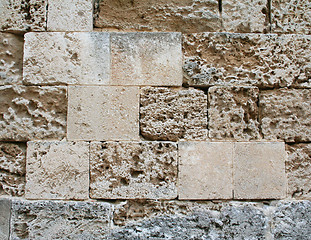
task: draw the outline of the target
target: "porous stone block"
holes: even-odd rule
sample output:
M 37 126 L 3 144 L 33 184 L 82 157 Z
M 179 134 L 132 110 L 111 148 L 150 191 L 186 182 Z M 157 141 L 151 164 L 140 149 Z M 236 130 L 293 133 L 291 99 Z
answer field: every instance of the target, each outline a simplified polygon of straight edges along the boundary
M 183 69 L 184 69 L 184 83 L 193 86 L 207 87 L 215 85 L 254 85 L 261 88 L 284 87 L 295 86 L 293 87 L 307 88 L 311 87 L 310 76 L 310 62 L 311 64 L 309 47 L 311 43 L 311 35 L 289 35 L 263 34 L 201 33 L 184 35 L 183 42 L 183 46 L 185 58 Z
M 71 84 L 86 85 L 84 84 L 103 85 L 107 85 L 110 80 L 110 58 L 109 33 L 91 32 L 86 33 L 80 32 L 70 32 L 66 33 L 62 32 L 26 33 L 25 38 L 24 55 L 23 80 L 25 84 L 36 85 L 50 85 Z
M 11 231 L 11 239 L 36 239 L 40 240 L 47 239 L 102 239 L 102 236 L 109 230 L 111 219 L 112 209 L 111 204 L 100 202 L 54 201 L 34 201 L 14 200 L 12 204 Z
M 0 195 L 18 196 L 22 196 L 24 193 L 25 183 L 26 161 L 26 146 L 20 142 L 20 144 L 14 143 L 0 143 Z
M 68 99 L 68 113 L 67 138 L 71 140 L 139 140 L 139 91 L 138 87 L 129 87 L 97 86 L 69 86 Z
M 24 141 L 38 139 L 63 139 L 66 135 L 67 96 L 67 89 L 64 87 L 38 87 L 12 86 L 6 85 L 8 86 L 0 86 L 0 140 L 11 141 Z
M 182 62 L 181 39 L 181 33 L 113 33 L 111 36 L 111 85 L 143 85 L 166 86 L 182 86 Z
M 9 199 L 0 199 L 0 240 L 8 240 L 10 236 L 10 224 L 11 206 L 11 200 Z
M 91 143 L 90 158 L 90 197 L 102 199 L 173 199 L 177 197 L 177 147 L 176 143 L 162 142 L 95 142 Z
M 22 84 L 22 75 L 23 53 L 23 37 L 16 35 L 8 33 L 0 33 L 0 85 L 13 84 Z
M 204 91 L 195 89 L 186 89 L 158 88 L 148 87 L 143 89 L 140 98 L 140 132 L 144 138 L 152 140 L 165 140 L 176 141 L 180 139 L 197 140 L 205 140 L 207 137 L 207 97 Z
M 311 101 L 311 90 L 307 89 L 280 89 L 276 90 L 261 91 L 259 99 L 259 103 L 261 127 L 264 138 L 271 140 L 279 139 L 284 140 L 287 142 L 304 142 L 311 141 L 311 111 L 310 107 Z
M 28 142 L 27 147 L 27 162 L 26 185 L 26 190 L 25 194 L 26 198 L 31 199 L 88 199 L 89 191 L 89 143 L 85 142 L 47 142 L 40 141 L 36 142 Z
M 285 145 L 283 142 L 242 142 L 238 143 L 234 143 L 233 168 L 234 196 L 235 199 L 283 199 L 286 195 L 286 189 L 285 162 L 286 158 Z
M 49 0 L 48 5 L 47 30 L 50 31 L 84 31 L 89 32 L 93 30 L 93 13 L 92 0 Z
M 233 144 L 228 142 L 179 142 L 179 175 L 178 173 L 179 184 L 178 191 L 179 199 L 232 199 L 232 194 L 233 183 L 232 180 L 232 164 Z
M 255 140 L 261 138 L 259 129 L 258 116 L 258 99 L 259 91 L 257 87 L 244 87 L 240 86 L 224 87 L 217 87 L 219 86 L 209 88 L 208 93 L 208 100 L 209 104 L 208 115 L 208 121 L 209 137 L 213 139 L 232 139 L 240 141 L 243 140 Z
M 46 14 L 47 0 L 9 0 L 11 1 L 5 0 L 0 0 L 0 31 L 8 31 L 15 32 L 19 31 L 23 32 L 30 31 L 46 31 Z

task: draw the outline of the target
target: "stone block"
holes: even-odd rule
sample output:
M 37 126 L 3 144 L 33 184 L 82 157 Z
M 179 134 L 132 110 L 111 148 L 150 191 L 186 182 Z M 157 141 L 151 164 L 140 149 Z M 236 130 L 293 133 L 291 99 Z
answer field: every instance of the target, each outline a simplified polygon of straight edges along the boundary
M 280 139 L 289 142 L 306 142 L 311 141 L 311 111 L 310 107 L 311 101 L 311 89 L 279 89 L 275 90 L 261 91 L 259 99 L 259 103 L 261 127 L 264 138 L 270 140 Z
M 20 144 L 14 143 L 0 143 L 0 195 L 18 196 L 22 196 L 24 193 L 25 184 L 26 162 L 26 146 L 20 142 Z
M 258 116 L 258 100 L 259 90 L 255 87 L 244 87 L 240 86 L 222 87 L 209 87 L 208 94 L 209 107 L 208 112 L 208 121 L 209 137 L 213 139 L 232 139 L 240 141 L 246 141 L 259 139 L 261 138 L 259 129 Z
M 0 140 L 9 141 L 24 141 L 38 139 L 63 139 L 66 135 L 67 95 L 67 91 L 66 87 L 42 87 L 8 86 L 0 86 Z
M 8 33 L 0 33 L 0 85 L 13 84 L 22 84 L 22 76 L 23 54 L 23 37 L 16 35 Z
M 71 84 L 86 85 L 84 84 L 103 85 L 107 85 L 110 80 L 110 60 L 109 33 L 91 32 L 86 33 L 80 32 L 67 32 L 69 33 L 59 32 L 48 33 L 27 33 L 25 36 L 24 65 L 23 80 L 25 84 L 36 85 L 50 85 Z
M 90 164 L 90 197 L 101 199 L 173 199 L 177 197 L 177 147 L 176 143 L 160 142 L 95 142 L 91 143 Z
M 191 200 L 196 199 L 232 199 L 232 191 L 233 187 L 232 174 L 232 164 L 233 144 L 228 142 L 179 142 L 179 175 L 178 173 L 179 184 L 178 191 L 179 199 L 187 199 Z
M 163 140 L 176 141 L 180 139 L 197 140 L 205 140 L 207 137 L 207 97 L 204 91 L 195 89 L 185 89 L 159 88 L 148 87 L 143 89 L 140 98 L 140 132 L 144 138 L 152 140 Z
M 180 33 L 115 33 L 111 35 L 111 81 L 112 85 L 142 85 L 165 86 L 182 86 L 182 62 L 181 39 Z
M 69 86 L 68 99 L 68 113 L 67 138 L 71 140 L 139 140 L 139 91 L 138 87 L 88 86 Z
M 28 142 L 27 149 L 27 162 L 26 185 L 25 197 L 29 199 L 75 199 L 79 200 L 84 199 L 88 199 L 89 195 L 89 143 L 85 142 L 47 142 L 40 141 L 36 142 Z
M 234 144 L 233 167 L 234 197 L 236 199 L 281 199 L 286 197 L 286 190 L 285 161 L 286 159 L 285 144 L 281 142 L 242 142 Z
M 0 240 L 8 240 L 10 236 L 10 225 L 11 207 L 11 200 L 9 199 L 0 199 Z

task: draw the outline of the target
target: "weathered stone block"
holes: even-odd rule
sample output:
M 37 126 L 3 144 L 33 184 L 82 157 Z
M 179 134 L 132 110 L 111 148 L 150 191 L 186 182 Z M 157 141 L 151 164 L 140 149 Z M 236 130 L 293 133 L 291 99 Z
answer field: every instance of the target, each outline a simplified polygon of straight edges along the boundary
M 234 197 L 236 199 L 280 199 L 286 197 L 285 159 L 286 160 L 285 144 L 281 142 L 242 142 L 234 144 L 233 167 Z
M 148 199 L 173 199 L 177 197 L 177 147 L 175 143 L 151 142 L 110 142 L 96 143 L 91 143 L 90 166 L 90 194 L 91 198 L 111 199 L 135 199 L 139 198 Z
M 23 53 L 23 37 L 16 35 L 8 33 L 0 33 L 0 85 L 11 84 L 22 84 L 22 75 Z
M 241 140 L 255 140 L 261 138 L 259 130 L 258 115 L 258 98 L 259 90 L 255 87 L 247 87 L 233 86 L 231 87 L 210 87 L 208 93 L 209 106 L 208 113 L 208 119 L 209 137 L 215 139 L 232 139 L 240 141 Z
M 233 183 L 232 180 L 232 164 L 233 144 L 228 142 L 179 142 L 179 172 L 178 176 L 179 180 L 178 194 L 180 199 L 232 199 L 232 194 Z
M 24 141 L 38 139 L 61 139 L 65 137 L 66 127 L 67 104 L 66 87 L 34 87 L 12 86 L 0 86 L 0 140 Z
M 92 0 L 49 0 L 48 10 L 47 27 L 47 31 L 93 31 L 93 13 Z
M 139 91 L 138 87 L 86 86 L 69 86 L 68 99 L 69 102 L 68 111 L 67 138 L 71 140 L 139 140 Z
M 11 200 L 9 199 L 0 199 L 0 240 L 8 240 L 10 236 L 10 225 L 11 207 Z
M 26 163 L 26 147 L 24 144 L 6 143 L 0 143 L 0 195 L 21 196 L 24 194 L 25 183 Z
M 45 142 L 39 141 L 37 142 L 28 142 L 27 149 L 27 162 L 26 185 L 26 191 L 25 196 L 29 199 L 88 199 L 89 191 L 89 143 L 83 142 Z
M 259 101 L 260 117 L 262 131 L 264 138 L 269 140 L 280 139 L 284 140 L 287 142 L 300 142 L 311 141 L 311 111 L 310 107 L 311 101 L 311 90 L 307 89 L 281 89 L 277 90 L 264 91 L 260 93 Z
M 182 62 L 181 39 L 180 33 L 115 33 L 111 35 L 111 81 L 112 85 L 139 85 L 172 86 L 182 86 Z
M 109 33 L 91 32 L 87 33 L 77 32 L 64 33 L 60 32 L 55 33 L 28 33 L 25 35 L 24 66 L 23 80 L 25 84 L 35 85 L 74 84 L 85 84 L 108 85 L 110 77 L 110 58 Z
M 149 87 L 143 89 L 140 99 L 140 131 L 143 137 L 152 140 L 165 140 L 176 141 L 180 139 L 206 140 L 207 136 L 207 96 L 202 90 L 190 89 L 185 89 L 179 90 L 167 88 L 155 88 Z

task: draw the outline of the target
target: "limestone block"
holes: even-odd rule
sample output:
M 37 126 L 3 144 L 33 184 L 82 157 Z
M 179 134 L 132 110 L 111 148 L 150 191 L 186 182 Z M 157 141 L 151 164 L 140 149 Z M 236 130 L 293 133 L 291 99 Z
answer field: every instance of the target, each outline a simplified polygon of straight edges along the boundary
M 69 105 L 68 110 L 67 138 L 71 140 L 139 140 L 139 91 L 138 87 L 88 86 L 70 86 L 68 92 Z
M 66 127 L 67 103 L 67 98 L 66 94 L 67 90 L 65 87 L 40 87 L 8 86 L 0 86 L 0 140 L 11 141 L 24 141 L 38 139 L 61 139 L 65 137 Z
M 47 25 L 47 30 L 50 31 L 93 31 L 93 13 L 92 0 L 49 0 L 48 10 Z
M 110 77 L 110 60 L 109 33 L 100 33 L 92 32 L 86 33 L 80 32 L 68 32 L 70 33 L 58 32 L 48 33 L 27 33 L 25 36 L 23 80 L 25 84 L 36 85 L 82 84 L 108 85 Z
M 287 142 L 300 142 L 311 141 L 311 112 L 310 108 L 311 100 L 311 90 L 307 89 L 281 89 L 277 90 L 262 91 L 259 98 L 260 106 L 260 117 L 262 132 L 265 139 L 273 140 L 274 139 L 281 139 Z
M 183 46 L 185 58 L 184 65 L 184 83 L 193 86 L 197 86 L 206 87 L 216 85 L 255 85 L 262 88 L 281 87 L 293 86 L 296 87 L 311 87 L 311 73 L 310 69 L 311 65 L 311 54 L 309 50 L 311 42 L 311 35 L 293 35 L 259 34 L 241 34 L 219 33 L 200 33 L 184 35 Z
M 10 236 L 10 224 L 11 206 L 11 200 L 7 199 L 0 199 L 0 240 L 8 240 Z
M 108 230 L 110 226 L 112 208 L 110 204 L 101 202 L 56 201 L 26 201 L 14 200 L 12 204 L 11 231 L 11 239 L 36 239 L 40 240 L 49 239 L 103 239 L 102 237 Z
M 285 165 L 286 156 L 285 147 L 283 142 L 241 142 L 234 144 L 233 167 L 234 197 L 236 199 L 283 199 L 286 195 L 286 188 Z
M 26 147 L 24 144 L 8 143 L 0 143 L 0 195 L 21 196 L 24 194 L 25 183 L 26 161 Z
M 182 86 L 182 62 L 181 39 L 180 33 L 115 33 L 111 35 L 111 81 L 112 85 L 139 85 L 172 86 Z
M 179 175 L 178 173 L 179 184 L 178 191 L 179 199 L 232 199 L 232 194 L 233 183 L 232 180 L 232 164 L 233 144 L 228 142 L 179 142 Z
M 140 131 L 143 137 L 152 140 L 165 140 L 176 141 L 180 139 L 206 140 L 207 136 L 207 96 L 202 90 L 192 89 L 185 89 L 155 88 L 149 87 L 143 89 L 140 99 Z
M 258 116 L 258 100 L 259 90 L 255 87 L 244 87 L 240 86 L 224 87 L 217 87 L 209 87 L 208 94 L 209 107 L 208 112 L 208 119 L 209 137 L 215 139 L 232 139 L 240 141 L 243 140 L 255 140 L 261 138 L 259 129 Z
M 46 14 L 47 0 L 26 0 L 28 1 L 20 0 L 0 0 L 0 31 L 19 31 L 23 32 L 30 31 L 46 31 Z
M 22 84 L 22 75 L 23 53 L 23 37 L 16 35 L 8 33 L 0 33 L 0 85 L 13 84 Z
M 26 198 L 31 199 L 88 199 L 89 191 L 89 143 L 83 142 L 45 142 L 40 141 L 36 142 L 28 142 L 27 149 L 27 162 L 26 185 Z
M 177 189 L 176 185 L 177 179 L 177 146 L 175 143 L 161 142 L 95 142 L 91 143 L 90 164 L 90 194 L 91 198 L 109 199 L 173 199 L 177 197 Z

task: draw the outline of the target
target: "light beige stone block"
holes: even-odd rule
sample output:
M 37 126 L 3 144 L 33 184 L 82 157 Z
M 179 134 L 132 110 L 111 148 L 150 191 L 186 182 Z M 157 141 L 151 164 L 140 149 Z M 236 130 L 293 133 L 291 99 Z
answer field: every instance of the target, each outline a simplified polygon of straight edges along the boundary
M 28 142 L 27 148 L 26 185 L 25 197 L 28 199 L 75 199 L 77 200 L 88 199 L 89 195 L 89 143 L 85 142 L 47 142 L 39 141 L 37 142 Z
M 139 140 L 139 91 L 138 87 L 98 86 L 69 86 L 68 93 L 68 113 L 67 134 L 67 138 L 71 140 L 98 140 L 102 141 L 109 140 Z
M 179 199 L 232 199 L 232 191 L 233 187 L 232 174 L 232 165 L 233 143 L 225 142 L 179 142 L 179 185 L 178 190 Z
M 286 158 L 285 145 L 283 142 L 242 142 L 238 143 L 234 143 L 233 168 L 234 196 L 235 199 L 281 199 L 286 197 L 286 191 L 285 162 Z

